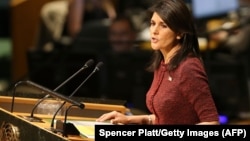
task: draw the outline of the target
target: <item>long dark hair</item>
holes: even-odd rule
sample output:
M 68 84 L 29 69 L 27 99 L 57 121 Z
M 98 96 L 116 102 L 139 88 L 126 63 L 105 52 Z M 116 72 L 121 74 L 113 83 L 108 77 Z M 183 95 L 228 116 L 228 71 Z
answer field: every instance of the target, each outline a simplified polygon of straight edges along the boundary
M 184 0 L 158 0 L 153 6 L 149 8 L 149 13 L 151 17 L 154 12 L 156 12 L 168 26 L 174 32 L 182 35 L 180 41 L 181 48 L 179 49 L 175 55 L 170 61 L 168 65 L 169 71 L 171 71 L 175 69 L 180 63 L 182 61 L 188 57 L 190 55 L 197 57 L 201 59 L 201 57 L 199 47 L 198 40 L 194 23 L 192 14 L 186 5 L 183 1 Z M 149 66 L 146 70 L 152 71 L 156 70 L 159 66 L 162 60 L 163 60 L 163 56 L 159 50 L 155 50 L 152 59 Z

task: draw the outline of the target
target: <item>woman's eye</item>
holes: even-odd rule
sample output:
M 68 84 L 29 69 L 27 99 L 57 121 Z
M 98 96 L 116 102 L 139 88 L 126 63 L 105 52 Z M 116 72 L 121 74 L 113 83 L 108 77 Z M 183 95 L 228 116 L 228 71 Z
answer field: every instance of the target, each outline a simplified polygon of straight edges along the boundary
M 165 24 L 160 25 L 164 28 L 165 28 L 169 27 Z
M 155 23 L 154 22 L 150 22 L 150 25 L 155 25 Z

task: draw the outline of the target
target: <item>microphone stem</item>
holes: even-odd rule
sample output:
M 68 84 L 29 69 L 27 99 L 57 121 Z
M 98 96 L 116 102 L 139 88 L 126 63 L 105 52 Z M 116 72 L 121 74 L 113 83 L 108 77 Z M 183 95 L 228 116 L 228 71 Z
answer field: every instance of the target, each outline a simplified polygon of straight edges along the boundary
M 73 96 L 81 87 L 95 72 L 95 71 L 96 70 L 92 71 L 92 73 L 88 75 L 88 77 L 75 89 L 69 97 L 69 98 Z M 65 101 L 64 101 L 57 110 L 53 116 L 51 124 L 51 128 L 55 127 L 54 126 L 54 121 L 57 114 L 60 110 L 66 103 Z
M 78 105 L 73 105 L 75 104 L 71 105 L 66 109 L 65 114 L 63 126 L 63 136 L 66 137 L 67 137 L 66 129 L 67 123 L 67 118 L 68 112 L 73 106 L 77 106 Z
M 69 98 L 73 96 L 81 87 L 95 72 L 94 70 L 89 76 L 88 74 L 88 77 L 77 87 L 69 97 Z
M 39 100 L 33 108 L 31 112 L 31 113 L 30 117 L 33 117 L 35 109 L 37 108 L 37 106 L 47 98 L 51 95 L 48 94 L 41 99 L 39 99 Z
M 53 90 L 53 91 L 57 91 L 59 89 L 66 83 L 74 77 L 84 69 L 88 67 L 85 66 L 80 69 L 70 77 L 67 79 Z M 37 108 L 37 106 L 47 98 L 51 95 L 48 94 L 46 95 L 36 103 L 37 104 L 33 107 L 30 117 L 33 117 L 35 109 Z M 61 108 L 63 106 L 62 104 Z
M 54 126 L 54 120 L 57 114 L 66 103 L 66 101 L 64 101 L 57 110 L 54 114 L 52 118 L 51 126 L 51 130 Z
M 17 86 L 18 86 L 23 83 L 26 83 L 26 81 L 19 81 L 19 82 L 15 84 L 13 91 L 12 97 L 11 110 L 10 110 L 12 114 L 14 107 L 14 102 L 16 90 Z
M 52 91 L 57 91 L 59 89 L 66 83 L 74 77 L 84 69 L 87 67 L 83 67 L 80 69 L 70 77 L 67 79 L 57 87 Z

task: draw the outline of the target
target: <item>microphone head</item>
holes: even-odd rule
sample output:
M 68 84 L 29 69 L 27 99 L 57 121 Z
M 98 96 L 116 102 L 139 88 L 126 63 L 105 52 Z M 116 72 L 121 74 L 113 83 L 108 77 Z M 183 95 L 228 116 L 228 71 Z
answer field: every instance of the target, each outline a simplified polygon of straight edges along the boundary
M 100 69 L 104 64 L 103 62 L 100 62 L 96 65 L 95 70 L 99 71 Z
M 94 60 L 93 59 L 89 59 L 84 65 L 84 67 L 88 67 L 94 64 Z
M 83 109 L 85 106 L 82 102 L 80 106 L 79 104 L 79 108 Z

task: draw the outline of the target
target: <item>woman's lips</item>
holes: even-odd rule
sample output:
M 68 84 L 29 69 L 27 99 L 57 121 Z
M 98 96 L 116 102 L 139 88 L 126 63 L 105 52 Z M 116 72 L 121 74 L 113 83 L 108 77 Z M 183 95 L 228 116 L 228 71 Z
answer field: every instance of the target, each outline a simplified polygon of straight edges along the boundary
M 157 43 L 158 41 L 158 39 L 157 39 L 153 37 L 152 39 L 151 37 L 151 42 L 153 43 Z

